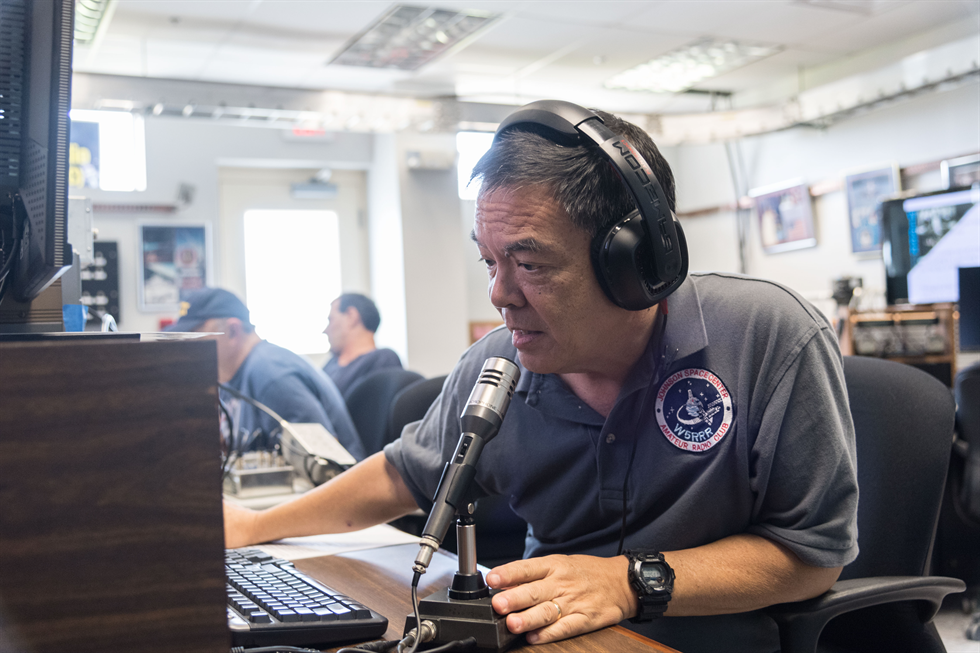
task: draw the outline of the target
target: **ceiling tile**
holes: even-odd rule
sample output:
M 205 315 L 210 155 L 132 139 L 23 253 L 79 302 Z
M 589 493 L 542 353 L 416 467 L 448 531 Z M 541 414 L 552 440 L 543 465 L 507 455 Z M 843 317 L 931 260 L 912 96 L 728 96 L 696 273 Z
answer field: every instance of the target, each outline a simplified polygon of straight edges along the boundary
M 963 2 L 956 0 L 932 0 L 928 1 L 895 3 L 885 7 L 885 11 L 877 15 L 854 20 L 852 24 L 816 38 L 800 40 L 800 47 L 816 50 L 830 50 L 842 55 L 855 53 L 911 37 L 959 20 L 972 20 L 975 24 L 980 13 L 980 2 L 973 0 Z
M 263 28 L 275 28 L 291 30 L 299 29 L 349 38 L 363 30 L 383 15 L 395 2 L 387 0 L 380 2 L 365 0 L 321 0 L 312 2 L 308 0 L 264 0 L 258 4 L 252 13 L 245 18 L 246 23 Z M 411 0 L 406 4 L 429 4 Z

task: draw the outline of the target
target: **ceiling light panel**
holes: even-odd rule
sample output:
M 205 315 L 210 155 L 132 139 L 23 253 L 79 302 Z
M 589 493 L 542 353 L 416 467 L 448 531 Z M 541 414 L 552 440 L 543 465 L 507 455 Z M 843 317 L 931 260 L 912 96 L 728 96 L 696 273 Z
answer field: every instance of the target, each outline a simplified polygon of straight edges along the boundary
M 110 4 L 110 0 L 75 0 L 74 40 L 80 43 L 89 43 L 94 40 L 99 27 L 105 18 Z
M 404 5 L 396 5 L 365 31 L 354 38 L 330 63 L 339 65 L 410 70 L 415 70 L 442 54 L 460 45 L 493 22 L 499 15 L 486 12 L 464 11 Z
M 700 82 L 762 59 L 780 51 L 783 47 L 778 45 L 754 44 L 709 38 L 704 38 L 690 45 L 679 48 L 650 61 L 623 72 L 606 81 L 605 88 L 641 91 L 677 93 L 689 90 Z

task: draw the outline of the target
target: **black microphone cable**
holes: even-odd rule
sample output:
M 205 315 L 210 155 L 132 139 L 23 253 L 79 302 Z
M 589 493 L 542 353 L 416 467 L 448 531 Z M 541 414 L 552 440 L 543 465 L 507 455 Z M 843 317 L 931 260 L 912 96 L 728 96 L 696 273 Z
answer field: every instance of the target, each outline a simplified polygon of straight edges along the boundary
M 616 556 L 623 555 L 626 533 L 628 510 L 628 484 L 639 438 L 639 426 L 642 415 L 638 409 L 634 426 L 632 443 L 623 485 L 623 505 L 620 537 Z M 668 311 L 664 309 L 659 332 L 659 341 L 657 345 L 660 354 L 659 358 L 661 362 L 665 360 L 664 352 L 665 344 L 663 340 L 666 329 Z M 638 408 L 645 406 L 649 401 L 657 372 L 655 368 L 653 374 L 644 394 L 644 399 Z M 664 300 L 664 308 L 666 309 L 666 300 Z

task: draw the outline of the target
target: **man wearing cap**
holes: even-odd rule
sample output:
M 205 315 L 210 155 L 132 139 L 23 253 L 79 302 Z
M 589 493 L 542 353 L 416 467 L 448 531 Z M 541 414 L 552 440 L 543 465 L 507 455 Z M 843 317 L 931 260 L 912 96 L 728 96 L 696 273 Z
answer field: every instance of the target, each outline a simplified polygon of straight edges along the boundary
M 364 449 L 339 391 L 323 373 L 297 354 L 261 339 L 251 323 L 247 307 L 231 291 L 215 288 L 207 288 L 194 293 L 182 305 L 182 316 L 167 330 L 210 333 L 217 344 L 218 381 L 267 406 L 289 423 L 321 423 L 358 461 L 365 457 Z M 245 450 L 270 447 L 276 443 L 271 436 L 279 427 L 271 416 L 245 403 L 229 398 L 227 403 L 236 408 L 231 411 L 236 442 L 244 443 Z
M 328 338 L 332 356 L 323 369 L 345 397 L 349 390 L 367 375 L 388 368 L 403 368 L 400 359 L 394 351 L 386 348 L 378 349 L 375 342 L 375 334 L 380 324 L 380 314 L 374 302 L 364 295 L 355 293 L 344 293 L 332 302 L 327 325 L 324 331 Z
M 518 111 L 527 127 L 500 131 L 473 173 L 482 178 L 472 235 L 488 273 L 490 299 L 505 322 L 465 352 L 423 420 L 410 425 L 386 449 L 296 501 L 259 513 L 225 507 L 226 545 L 236 546 L 288 536 L 358 529 L 431 504 L 443 465 L 460 441 L 461 414 L 485 361 L 494 355 L 514 359 L 522 372 L 497 435 L 484 447 L 470 489 L 478 495 L 502 495 L 529 525 L 524 559 L 496 567 L 487 574 L 494 609 L 532 644 L 551 642 L 630 619 L 629 627 L 686 653 L 770 652 L 780 647 L 775 625 L 760 609 L 822 595 L 857 554 L 856 453 L 839 348 L 828 320 L 796 293 L 773 282 L 728 274 L 684 274 L 687 264 L 646 274 L 665 261 L 650 253 L 661 244 L 683 252 L 683 232 L 634 211 L 647 196 L 627 190 L 623 179 L 636 169 L 659 181 L 654 207 L 672 221 L 674 186 L 670 167 L 646 133 L 611 115 L 575 107 L 579 123 L 603 139 L 566 141 L 534 129 L 557 115 L 553 108 Z M 629 306 L 601 263 L 605 245 L 620 234 L 638 233 L 646 250 L 628 248 L 620 269 L 639 261 L 642 274 L 632 287 L 656 297 L 644 305 Z M 604 147 L 611 142 L 631 168 L 613 167 Z

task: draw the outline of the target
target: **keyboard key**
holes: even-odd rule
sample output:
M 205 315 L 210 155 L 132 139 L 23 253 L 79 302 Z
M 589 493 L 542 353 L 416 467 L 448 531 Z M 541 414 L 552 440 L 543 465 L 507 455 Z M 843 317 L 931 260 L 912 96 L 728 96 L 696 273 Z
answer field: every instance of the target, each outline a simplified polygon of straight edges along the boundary
M 272 619 L 270 615 L 264 611 L 257 610 L 252 612 L 248 614 L 248 621 L 252 623 L 271 623 Z

